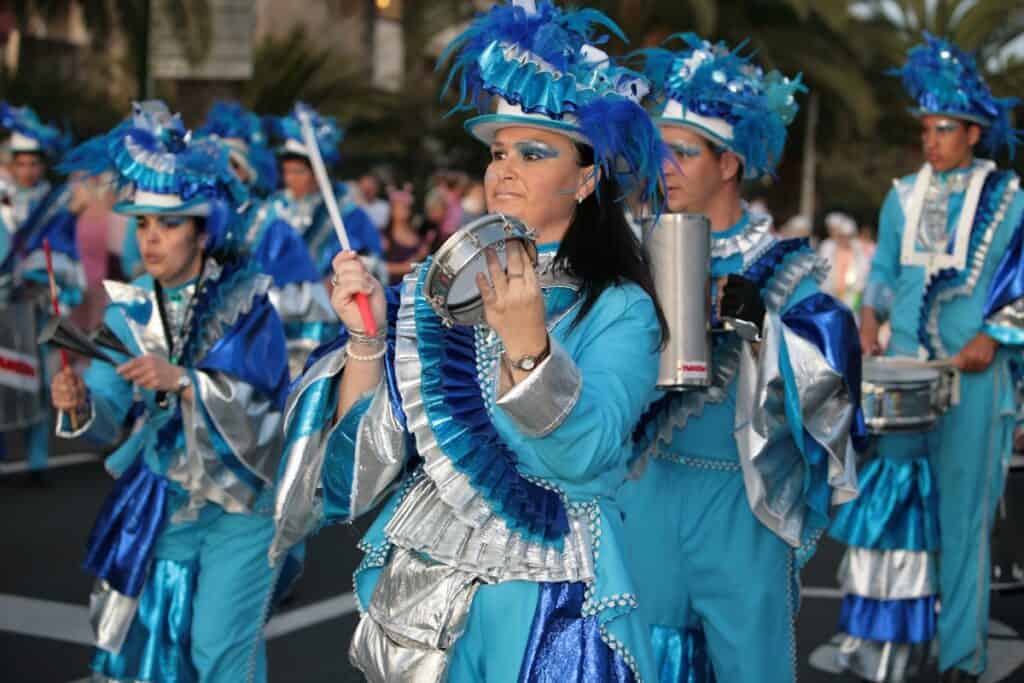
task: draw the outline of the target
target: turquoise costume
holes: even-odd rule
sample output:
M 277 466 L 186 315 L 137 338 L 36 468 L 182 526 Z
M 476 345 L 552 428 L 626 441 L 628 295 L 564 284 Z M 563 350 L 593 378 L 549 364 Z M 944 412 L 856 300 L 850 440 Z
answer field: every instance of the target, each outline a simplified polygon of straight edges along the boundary
M 981 331 L 1001 343 L 992 364 L 983 372 L 960 374 L 960 399 L 928 433 L 882 435 L 877 441 L 877 456 L 863 470 L 861 498 L 841 511 L 829 533 L 849 546 L 840 573 L 845 594 L 840 621 L 840 663 L 869 681 L 899 681 L 913 675 L 926 657 L 932 640 L 938 638 L 940 671 L 956 668 L 975 676 L 985 670 L 990 574 L 989 538 L 1012 447 L 1015 406 L 1011 364 L 1024 338 L 1019 310 L 1024 303 L 1019 285 L 1024 201 L 1017 176 L 985 160 L 975 160 L 967 167 L 938 174 L 927 164 L 917 173 L 897 180 L 881 209 L 879 241 L 863 303 L 891 323 L 892 335 L 886 355 L 943 359 L 956 353 Z M 928 36 L 926 44 L 915 48 L 901 74 L 922 115 L 932 113 L 983 124 L 985 131 L 982 142 L 993 150 L 1016 141 L 1006 118 L 1006 101 L 994 100 L 977 74 L 973 58 L 947 42 Z
M 86 283 L 75 239 L 76 216 L 69 209 L 71 191 L 68 185 L 53 186 L 44 180 L 31 188 L 11 188 L 11 211 L 0 212 L 0 307 L 7 307 L 20 302 L 33 309 L 36 331 L 40 330 L 53 314 L 49 291 L 44 242 L 50 245 L 55 278 L 58 287 L 60 308 L 65 312 L 81 302 Z M 0 126 L 11 131 L 11 152 L 38 154 L 48 159 L 60 158 L 70 140 L 55 127 L 43 124 L 29 108 L 14 108 L 0 101 Z M 46 468 L 49 451 L 49 432 L 54 421 L 49 405 L 46 359 L 49 347 L 38 347 L 35 373 L 39 380 L 39 393 L 45 408 L 34 423 L 15 425 L 17 429 L 25 428 L 29 468 L 39 472 Z M 7 308 L 8 325 L 31 324 L 29 319 L 17 319 L 26 309 Z M 0 432 L 0 460 L 4 450 L 4 434 Z
M 286 422 L 286 457 L 275 512 L 278 528 L 271 560 L 323 524 L 348 521 L 381 505 L 381 511 L 359 546 L 367 554 L 354 575 L 361 615 L 349 656 L 370 681 L 536 681 L 654 681 L 649 641 L 637 613 L 637 588 L 629 576 L 621 514 L 614 497 L 628 471 L 632 428 L 653 396 L 661 331 L 653 301 L 638 285 L 624 282 L 606 288 L 583 316 L 582 282 L 567 271 L 556 244 L 540 245 L 538 269 L 552 353 L 509 391 L 499 394 L 502 340 L 487 326 L 446 326 L 422 292 L 431 258 L 388 292 L 388 322 L 385 370 L 379 385 L 332 425 L 347 357 L 347 333 L 314 353 L 290 397 Z M 616 66 L 591 47 L 606 19 L 589 9 L 565 13 L 547 2 L 501 4 L 476 20 L 450 47 L 466 91 L 500 94 L 499 114 L 478 116 L 465 125 L 482 140 L 505 124 L 564 130 L 594 146 L 597 164 L 635 177 L 624 189 L 639 190 L 660 168 L 661 154 L 654 126 L 623 85 L 643 83 L 640 77 Z M 608 118 L 589 118 L 598 109 L 619 114 L 615 141 L 600 137 L 592 123 L 609 133 Z M 513 82 L 520 85 L 518 113 L 498 86 Z M 571 106 L 578 115 L 572 125 L 555 118 Z M 565 70 L 553 73 L 535 68 L 542 60 Z
M 620 496 L 624 510 L 631 570 L 639 588 L 640 611 L 648 624 L 661 681 L 705 681 L 779 683 L 796 680 L 795 619 L 799 603 L 798 571 L 811 555 L 828 522 L 829 508 L 856 496 L 855 448 L 866 438 L 860 406 L 860 351 L 855 323 L 848 309 L 818 290 L 827 268 L 804 240 L 779 241 L 771 235 L 772 217 L 744 208 L 741 219 L 728 229 L 711 233 L 712 297 L 717 298 L 717 278 L 737 274 L 755 283 L 767 313 L 757 344 L 719 326 L 713 335 L 711 387 L 664 394 L 645 416 L 637 432 L 637 480 L 626 483 Z M 647 72 L 655 78 L 656 121 L 663 126 L 683 126 L 742 157 L 747 178 L 769 174 L 778 160 L 795 107 L 793 96 L 799 83 L 762 71 L 721 44 L 712 45 L 689 33 L 684 51 L 647 50 Z
M 275 474 L 281 451 L 281 414 L 289 380 L 282 326 L 266 295 L 272 281 L 234 252 L 235 202 L 243 194 L 229 167 L 223 145 L 189 140 L 179 120 L 159 102 L 136 104 L 133 117 L 106 135 L 83 144 L 67 157 L 66 168 L 91 172 L 113 168 L 121 184 L 132 185 L 135 198 L 119 203 L 114 209 L 129 214 L 193 215 L 205 221 L 207 257 L 197 278 L 177 287 L 162 287 L 147 274 L 130 283 L 105 282 L 111 301 L 104 320 L 132 355 L 156 354 L 187 370 L 193 395 L 191 402 L 176 394 L 139 389 L 118 375 L 114 365 L 94 360 L 84 377 L 89 393 L 87 414 L 75 430 L 66 414 L 59 415 L 58 435 L 67 438 L 83 436 L 105 445 L 118 443 L 126 414 L 138 403 L 144 411 L 136 429 L 105 462 L 116 480 L 90 535 L 84 567 L 98 578 L 89 604 L 97 648 L 92 664 L 97 681 L 159 681 L 163 683 L 264 681 L 267 673 L 262 633 L 277 576 L 264 559 L 273 533 L 272 506 Z M 114 363 L 125 362 L 124 354 L 111 353 Z
M 322 197 L 318 191 L 303 197 L 295 197 L 288 189 L 281 189 L 270 197 L 275 214 L 294 228 L 302 238 L 319 273 L 326 278 L 332 271 L 331 261 L 342 249 Z M 334 193 L 352 249 L 362 256 L 371 272 L 378 273 L 382 266 L 383 250 L 378 230 L 366 212 L 347 196 L 347 187 L 342 183 L 334 183 Z M 309 160 L 309 153 L 303 140 L 297 112 L 288 116 L 271 119 L 271 128 L 281 143 L 276 150 L 279 159 L 296 158 Z M 333 117 L 323 117 L 310 109 L 314 131 L 323 160 L 329 171 L 340 161 L 339 148 L 343 133 Z M 298 103 L 295 111 L 306 105 Z

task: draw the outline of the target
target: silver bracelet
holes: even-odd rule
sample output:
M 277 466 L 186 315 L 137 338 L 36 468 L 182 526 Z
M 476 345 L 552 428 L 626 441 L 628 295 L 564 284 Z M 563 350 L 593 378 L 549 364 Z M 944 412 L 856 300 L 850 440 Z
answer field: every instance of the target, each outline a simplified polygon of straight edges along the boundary
M 346 344 L 346 352 L 349 357 L 355 360 L 362 361 L 372 361 L 380 359 L 385 355 L 387 348 L 385 344 L 382 344 L 378 350 L 369 355 L 364 356 L 353 353 L 351 349 L 351 344 Z
M 375 335 L 367 335 L 363 333 L 349 329 L 348 331 L 350 339 L 350 341 L 362 344 L 369 345 L 375 343 L 386 342 L 386 332 L 382 331 Z

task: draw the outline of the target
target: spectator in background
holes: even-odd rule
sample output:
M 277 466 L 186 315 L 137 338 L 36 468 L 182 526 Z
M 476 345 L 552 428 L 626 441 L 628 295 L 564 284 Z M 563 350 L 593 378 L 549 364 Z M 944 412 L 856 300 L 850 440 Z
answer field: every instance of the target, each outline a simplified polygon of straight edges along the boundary
M 829 276 L 822 284 L 823 291 L 837 298 L 855 312 L 859 309 L 862 294 L 866 284 L 871 262 L 870 257 L 857 235 L 857 223 L 853 218 L 842 212 L 834 211 L 826 215 L 825 223 L 829 236 L 819 247 L 819 255 L 830 263 L 831 269 Z
M 381 197 L 381 180 L 375 172 L 367 172 L 360 176 L 354 184 L 355 193 L 353 199 L 368 215 L 378 230 L 384 231 L 387 227 L 389 222 L 389 202 Z
M 486 203 L 483 183 L 479 181 L 471 181 L 469 184 L 462 197 L 461 204 L 463 214 L 462 219 L 462 225 L 482 216 L 486 213 Z
M 435 239 L 431 249 L 436 250 L 444 241 L 448 235 L 444 234 L 442 227 L 448 208 L 448 202 L 444 190 L 439 187 L 435 187 L 428 192 L 425 199 L 423 216 L 419 229 L 420 234 L 428 234 L 433 233 Z
M 386 263 L 389 278 L 391 285 L 400 282 L 404 276 L 410 272 L 415 264 L 422 261 L 431 251 L 437 234 L 437 229 L 424 222 L 418 231 L 414 223 L 413 208 L 414 199 L 411 184 L 406 184 L 402 190 L 392 190 L 388 192 L 389 199 L 390 219 L 383 234 Z
M 446 203 L 446 208 L 444 216 L 441 222 L 441 238 L 445 239 L 456 231 L 463 224 L 463 211 L 461 203 L 462 193 L 468 183 L 468 176 L 462 173 L 451 171 L 441 173 L 438 187 L 442 190 Z
M 116 199 L 108 178 L 100 176 L 89 178 L 74 178 L 70 184 L 71 188 L 70 210 L 77 215 L 76 230 L 76 243 L 85 274 L 86 288 L 81 305 L 73 310 L 72 319 L 84 330 L 94 330 L 102 322 L 107 298 L 102 284 L 105 279 L 124 279 L 120 266 L 118 250 L 124 238 L 126 218 L 111 211 Z

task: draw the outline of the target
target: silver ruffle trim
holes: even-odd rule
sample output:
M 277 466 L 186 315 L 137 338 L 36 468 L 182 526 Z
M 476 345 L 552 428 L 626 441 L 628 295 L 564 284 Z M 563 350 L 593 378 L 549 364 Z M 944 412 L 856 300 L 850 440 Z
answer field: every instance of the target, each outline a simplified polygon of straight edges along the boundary
M 759 258 L 776 242 L 776 238 L 772 235 L 773 220 L 770 214 L 754 212 L 749 212 L 749 223 L 747 228 L 740 233 L 731 237 L 713 240 L 711 256 L 720 259 L 724 259 L 740 253 L 743 259 L 743 268 L 745 269 Z M 744 203 L 744 211 L 748 210 L 746 203 Z
M 881 683 L 899 683 L 917 675 L 927 661 L 930 650 L 930 643 L 901 643 L 870 641 L 843 634 L 836 656 L 837 665 L 864 679 Z
M 856 547 L 848 547 L 837 574 L 843 593 L 879 600 L 899 600 L 919 598 L 937 594 L 938 584 L 934 555 L 926 551 L 891 550 L 885 551 Z
M 385 535 L 397 546 L 426 553 L 436 561 L 479 575 L 489 582 L 523 580 L 536 582 L 589 581 L 595 577 L 592 549 L 593 544 L 589 525 L 580 517 L 569 514 L 570 531 L 564 538 L 562 551 L 537 543 L 524 541 L 520 534 L 510 532 L 501 518 L 492 515 L 482 526 L 475 527 L 459 519 L 453 511 L 440 497 L 431 478 L 422 477 L 412 487 L 385 529 Z
M 94 584 L 89 601 L 89 617 L 95 640 L 95 646 L 99 648 L 115 654 L 120 652 L 138 609 L 138 599 L 129 597 L 115 590 L 105 580 L 99 580 Z

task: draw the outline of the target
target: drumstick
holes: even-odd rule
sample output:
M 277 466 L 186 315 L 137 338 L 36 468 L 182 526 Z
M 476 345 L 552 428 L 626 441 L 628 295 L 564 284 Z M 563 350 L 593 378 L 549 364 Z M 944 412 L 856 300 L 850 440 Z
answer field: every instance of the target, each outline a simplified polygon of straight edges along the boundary
M 926 361 L 912 358 L 895 356 L 883 356 L 876 358 L 880 358 L 882 363 L 893 366 L 897 366 L 915 368 L 935 368 L 939 369 L 943 368 L 952 367 L 954 364 L 951 358 Z M 874 356 L 865 356 L 869 358 Z
M 309 152 L 311 165 L 331 220 L 343 250 L 350 251 L 351 246 L 330 180 L 327 174 L 312 124 L 310 112 L 302 106 L 296 108 L 305 144 Z M 370 306 L 367 295 L 359 291 L 354 297 L 360 312 L 366 333 L 371 336 L 377 336 L 377 327 Z
M 52 260 L 52 255 L 49 240 L 44 238 L 43 244 L 47 271 L 52 305 L 54 315 L 60 317 L 58 295 L 58 290 L 56 282 Z M 66 369 L 70 366 L 68 352 L 61 347 L 60 351 L 62 363 L 62 369 Z M 78 429 L 76 414 L 72 411 L 69 415 L 74 431 Z

